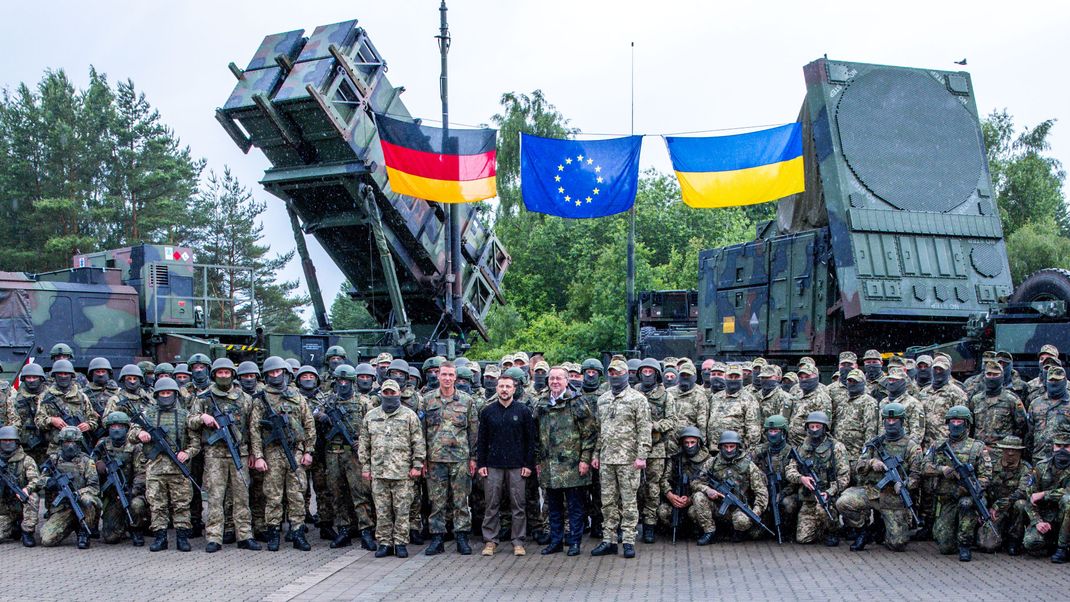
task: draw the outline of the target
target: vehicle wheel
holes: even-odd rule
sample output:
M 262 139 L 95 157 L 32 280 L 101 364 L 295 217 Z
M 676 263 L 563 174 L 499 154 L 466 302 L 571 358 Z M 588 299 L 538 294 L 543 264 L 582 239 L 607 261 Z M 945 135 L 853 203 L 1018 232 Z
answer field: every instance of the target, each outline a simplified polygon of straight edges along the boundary
M 1014 303 L 1026 303 L 1038 301 L 1056 301 L 1060 300 L 1070 304 L 1070 270 L 1054 268 L 1045 268 L 1030 275 L 1016 288 L 1011 297 L 1010 301 Z

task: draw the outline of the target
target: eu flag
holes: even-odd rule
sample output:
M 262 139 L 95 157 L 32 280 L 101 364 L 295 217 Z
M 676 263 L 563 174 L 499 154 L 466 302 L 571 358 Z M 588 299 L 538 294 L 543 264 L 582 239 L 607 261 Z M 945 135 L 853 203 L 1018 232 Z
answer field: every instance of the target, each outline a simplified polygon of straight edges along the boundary
M 633 205 L 637 190 L 639 159 L 642 136 L 631 136 L 613 139 L 585 141 L 553 139 L 521 134 L 521 186 L 523 199 L 527 210 L 566 218 L 588 218 L 608 216 L 628 210 Z

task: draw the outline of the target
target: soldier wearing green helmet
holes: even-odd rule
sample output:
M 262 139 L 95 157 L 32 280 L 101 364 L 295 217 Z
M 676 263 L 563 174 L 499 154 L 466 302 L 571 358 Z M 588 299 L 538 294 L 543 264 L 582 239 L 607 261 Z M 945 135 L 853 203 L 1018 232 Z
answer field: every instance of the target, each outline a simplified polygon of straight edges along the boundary
M 1061 429 L 1051 438 L 1051 451 L 1049 456 L 1037 463 L 1032 475 L 1020 488 L 1027 503 L 1024 507 L 1029 521 L 1023 540 L 1024 549 L 1032 556 L 1043 556 L 1054 541 L 1057 552 L 1050 558 L 1053 563 L 1061 564 L 1070 561 L 1070 506 L 1065 499 L 1070 485 L 1070 432 Z
M 91 546 L 89 529 L 98 524 L 101 505 L 98 474 L 94 463 L 83 449 L 83 431 L 73 426 L 64 426 L 54 438 L 58 448 L 41 468 L 41 474 L 37 482 L 37 489 L 44 494 L 44 519 L 40 526 L 41 544 L 46 547 L 56 547 L 72 533 L 77 533 L 77 548 L 86 550 Z M 62 475 L 69 479 L 69 485 L 84 515 L 84 525 L 79 522 L 69 502 L 54 504 L 60 492 L 59 480 Z
M 420 391 L 420 395 L 424 395 L 438 387 L 438 382 L 437 377 L 439 366 L 446 359 L 438 355 L 425 360 L 422 366 L 425 384 Z
M 346 364 L 347 358 L 347 353 L 342 345 L 332 345 L 325 351 L 323 369 L 320 374 L 321 387 L 326 391 L 330 391 L 334 383 L 335 373 L 338 367 Z
M 15 426 L 8 425 L 0 428 L 0 459 L 3 463 L 5 472 L 25 496 L 25 500 L 21 500 L 10 492 L 5 490 L 4 494 L 0 495 L 0 539 L 7 540 L 19 529 L 22 546 L 33 548 L 36 544 L 34 535 L 38 522 L 38 484 L 39 470 L 37 462 L 22 449 L 19 435 Z
M 103 357 L 95 357 L 90 362 L 87 370 L 89 377 L 89 383 L 83 389 L 94 408 L 102 417 L 107 415 L 106 409 L 109 405 L 113 396 L 117 395 L 119 391 L 119 385 L 113 380 L 112 367 L 108 359 Z M 94 440 L 99 440 L 106 435 L 104 427 L 100 427 L 93 432 Z
M 50 350 L 50 358 L 54 364 L 58 361 L 64 360 L 72 363 L 73 367 L 74 357 L 74 352 L 70 345 L 63 343 L 55 343 Z M 72 382 L 82 389 L 88 386 L 88 380 L 83 374 L 75 372 L 72 378 Z
M 764 475 L 743 448 L 743 440 L 737 431 L 725 430 L 721 434 L 717 443 L 718 452 L 712 464 L 695 487 L 695 494 L 708 497 L 713 505 L 720 504 L 723 496 L 708 483 L 711 478 L 722 482 L 729 481 L 735 484 L 734 490 L 739 499 L 749 505 L 754 514 L 761 516 L 768 506 L 768 490 Z M 746 514 L 737 508 L 733 508 L 723 516 L 714 516 L 715 533 L 717 528 L 724 528 L 730 532 L 732 541 L 736 542 L 757 537 L 760 528 L 753 524 Z
M 48 444 L 47 434 L 40 430 L 35 421 L 40 404 L 48 389 L 47 378 L 41 364 L 30 363 L 23 366 L 19 374 L 21 385 L 16 393 L 11 394 L 4 423 L 18 427 L 22 451 L 32 458 L 38 466 L 45 461 Z
M 714 460 L 704 445 L 702 431 L 694 426 L 686 426 L 679 430 L 675 447 L 679 450 L 673 459 L 671 469 L 665 473 L 663 485 L 667 493 L 657 509 L 659 521 L 663 524 L 679 530 L 682 525 L 672 526 L 672 520 L 674 509 L 683 512 L 700 533 L 697 543 L 700 547 L 713 543 L 715 529 L 710 498 L 704 495 L 695 495 L 699 492 L 698 485 L 702 477 L 712 466 Z
M 805 422 L 807 438 L 796 450 L 797 456 L 788 466 L 785 472 L 786 481 L 800 485 L 799 490 L 801 497 L 795 536 L 795 542 L 802 544 L 814 543 L 824 536 L 824 543 L 828 548 L 839 545 L 839 523 L 830 518 L 816 499 L 816 495 L 822 496 L 830 507 L 834 506 L 837 496 L 848 487 L 850 480 L 850 461 L 844 446 L 829 433 L 830 421 L 828 415 L 818 410 L 808 415 Z M 799 458 L 805 463 L 809 464 L 817 480 L 808 474 L 798 463 Z
M 191 375 L 192 388 L 189 393 L 194 395 L 204 391 L 211 386 L 211 378 L 210 374 L 212 361 L 206 354 L 200 353 L 195 353 L 189 357 L 187 364 Z
M 796 494 L 797 487 L 786 479 L 785 473 L 790 460 L 791 447 L 788 443 L 788 420 L 781 414 L 772 414 L 763 421 L 763 441 L 751 450 L 751 459 L 766 477 L 766 482 L 770 483 L 774 480 L 778 482 L 777 499 L 772 499 L 772 488 L 769 488 L 769 507 L 762 520 L 771 530 L 776 527 L 772 509 L 774 503 L 779 503 L 781 524 L 779 529 L 782 537 L 788 539 L 795 533 L 799 506 L 799 498 Z M 767 365 L 763 370 L 771 366 Z
M 140 369 L 136 365 L 128 364 L 121 369 L 119 378 L 121 385 L 120 390 L 111 398 L 102 415 L 106 416 L 114 412 L 122 412 L 130 416 L 138 414 L 154 403 L 153 398 L 145 391 L 144 384 Z M 135 437 L 142 429 L 136 424 L 131 426 L 131 436 Z
M 52 384 L 40 399 L 34 421 L 37 428 L 49 441 L 48 454 L 53 454 L 59 450 L 59 433 L 67 426 L 75 427 L 84 434 L 93 432 L 100 425 L 100 415 L 93 408 L 87 396 L 74 382 L 75 371 L 71 362 L 65 359 L 55 361 L 51 370 Z M 84 450 L 87 454 L 91 448 L 88 443 L 84 443 Z
M 105 418 L 106 435 L 96 445 L 91 456 L 96 462 L 97 474 L 105 484 L 101 488 L 102 511 L 100 535 L 105 544 L 118 544 L 128 533 L 133 547 L 144 547 L 144 533 L 149 525 L 149 506 L 145 497 L 146 485 L 145 465 L 146 461 L 141 443 L 129 437 L 131 419 L 125 412 L 114 411 L 107 414 Z M 118 487 L 125 487 L 123 493 L 130 507 L 125 511 L 119 499 Z M 121 477 L 108 485 L 111 470 L 117 471 Z

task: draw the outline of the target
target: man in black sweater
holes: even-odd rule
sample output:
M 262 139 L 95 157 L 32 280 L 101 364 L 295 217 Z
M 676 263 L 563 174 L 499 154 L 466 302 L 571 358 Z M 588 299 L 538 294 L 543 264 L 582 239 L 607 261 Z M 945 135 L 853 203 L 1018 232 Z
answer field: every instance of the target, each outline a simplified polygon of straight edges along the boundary
M 514 392 L 520 384 L 515 376 L 509 375 L 509 371 L 498 379 L 496 390 L 498 397 L 480 412 L 477 452 L 478 473 L 484 480 L 486 510 L 482 527 L 485 544 L 481 555 L 492 556 L 497 546 L 500 527 L 500 505 L 507 494 L 512 516 L 511 531 L 514 555 L 522 556 L 527 554 L 523 544 L 526 525 L 524 508 L 525 500 L 525 478 L 531 477 L 535 464 L 536 431 L 533 417 L 527 406 L 512 403 Z

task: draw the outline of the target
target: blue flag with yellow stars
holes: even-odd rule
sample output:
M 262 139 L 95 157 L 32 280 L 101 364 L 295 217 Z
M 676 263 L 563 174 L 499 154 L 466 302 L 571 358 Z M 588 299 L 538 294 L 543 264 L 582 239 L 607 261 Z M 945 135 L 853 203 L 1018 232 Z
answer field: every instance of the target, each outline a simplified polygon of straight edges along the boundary
M 607 216 L 626 211 L 633 205 L 637 190 L 639 159 L 642 135 L 611 139 L 584 141 L 553 139 L 521 134 L 521 182 L 522 196 L 527 210 L 565 218 L 590 218 Z

